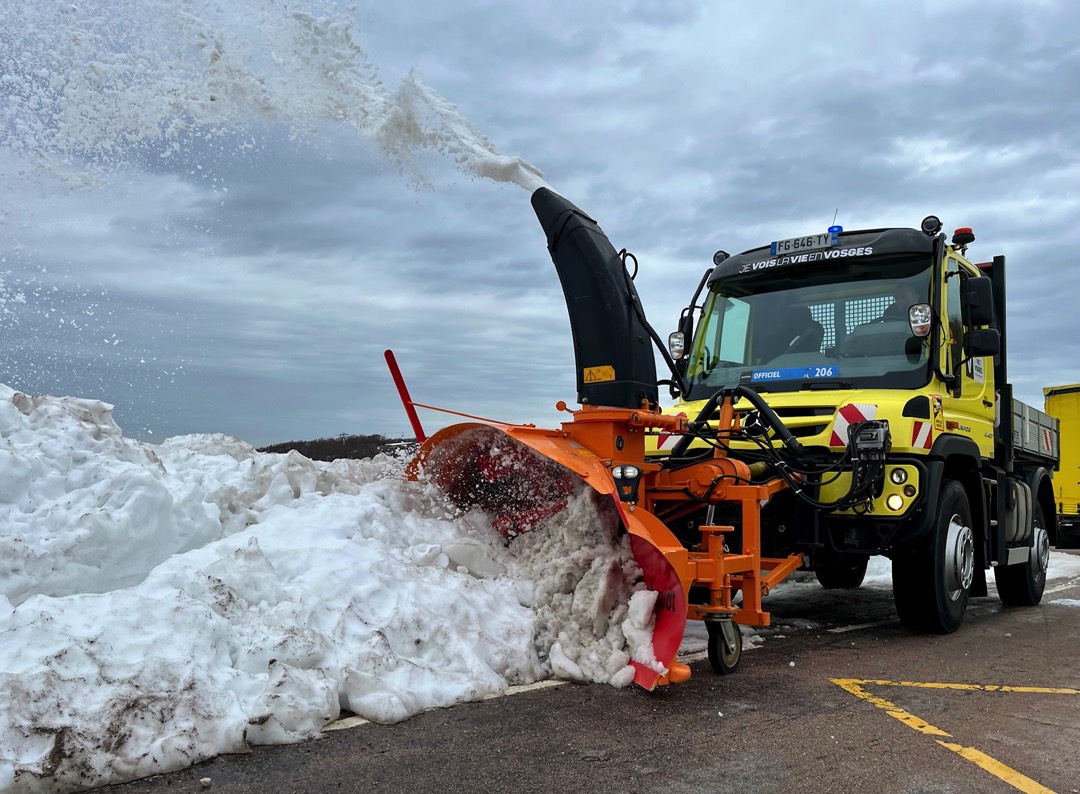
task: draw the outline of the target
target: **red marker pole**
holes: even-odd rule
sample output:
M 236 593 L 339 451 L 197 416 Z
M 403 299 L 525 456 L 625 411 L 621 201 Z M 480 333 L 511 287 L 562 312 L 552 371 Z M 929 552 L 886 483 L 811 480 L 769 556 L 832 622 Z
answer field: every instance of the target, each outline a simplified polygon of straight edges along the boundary
M 422 428 L 416 411 L 393 353 L 388 349 L 383 353 L 388 366 L 416 438 L 419 443 L 424 443 L 427 437 Z

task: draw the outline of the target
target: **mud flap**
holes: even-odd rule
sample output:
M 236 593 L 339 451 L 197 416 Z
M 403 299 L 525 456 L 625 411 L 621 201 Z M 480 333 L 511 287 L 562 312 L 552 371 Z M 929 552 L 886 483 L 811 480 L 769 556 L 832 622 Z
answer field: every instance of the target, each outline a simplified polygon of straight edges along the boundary
M 687 552 L 658 518 L 642 510 L 630 510 L 618 498 L 609 470 L 594 453 L 557 431 L 515 425 L 501 428 L 479 423 L 463 423 L 444 428 L 427 440 L 405 471 L 414 480 L 424 475 L 439 486 L 455 504 L 465 510 L 477 506 L 492 516 L 494 528 L 509 541 L 519 533 L 536 529 L 564 508 L 570 498 L 586 485 L 613 500 L 625 531 L 629 533 L 632 554 L 642 571 L 645 587 L 656 592 L 653 645 L 656 660 L 666 671 L 674 660 L 684 634 L 687 610 Z M 662 681 L 663 673 L 635 661 L 635 682 L 649 691 Z

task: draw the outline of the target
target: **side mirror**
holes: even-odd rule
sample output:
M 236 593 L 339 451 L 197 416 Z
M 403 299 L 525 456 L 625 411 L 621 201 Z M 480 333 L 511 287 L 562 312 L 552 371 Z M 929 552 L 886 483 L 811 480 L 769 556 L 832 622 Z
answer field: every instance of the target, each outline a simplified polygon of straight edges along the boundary
M 992 283 L 989 278 L 981 277 L 971 277 L 963 280 L 961 284 L 961 294 L 963 321 L 967 327 L 992 325 L 995 320 Z
M 694 319 L 693 306 L 683 309 L 679 319 L 678 330 L 683 336 L 684 342 L 684 346 L 688 344 L 693 339 L 694 329 Z
M 670 334 L 668 338 L 668 350 L 673 360 L 684 368 L 686 363 L 685 359 L 688 344 L 693 337 L 694 323 L 693 306 L 683 309 L 678 322 L 678 330 Z
M 964 350 L 967 357 L 994 356 L 1000 354 L 1000 334 L 998 329 L 976 329 L 967 331 L 964 338 Z

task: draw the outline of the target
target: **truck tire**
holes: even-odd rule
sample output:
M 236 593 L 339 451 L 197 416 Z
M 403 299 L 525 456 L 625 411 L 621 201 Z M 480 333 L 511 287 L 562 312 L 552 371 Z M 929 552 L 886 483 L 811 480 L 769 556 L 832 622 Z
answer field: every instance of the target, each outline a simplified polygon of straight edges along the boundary
M 1002 603 L 1008 606 L 1033 606 L 1040 603 L 1045 588 L 1050 546 L 1042 506 L 1036 502 L 1033 506 L 1033 544 L 1028 561 L 1023 564 L 995 567 L 994 572 L 998 593 Z
M 864 555 L 844 555 L 828 557 L 818 562 L 815 571 L 816 576 L 823 589 L 854 589 L 861 586 L 867 569 L 869 557 Z
M 967 493 L 959 481 L 947 480 L 942 483 L 934 524 L 926 536 L 897 550 L 893 560 L 893 579 L 894 601 L 902 625 L 910 631 L 943 634 L 952 633 L 960 627 L 967 605 L 974 574 L 975 559 L 971 512 Z

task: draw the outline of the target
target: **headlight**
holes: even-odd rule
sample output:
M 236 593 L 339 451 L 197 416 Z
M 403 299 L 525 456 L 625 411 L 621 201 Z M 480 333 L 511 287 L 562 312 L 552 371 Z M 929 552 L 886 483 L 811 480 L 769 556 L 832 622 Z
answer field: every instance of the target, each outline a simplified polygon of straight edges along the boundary
M 890 473 L 890 479 L 895 485 L 900 485 L 907 481 L 907 474 L 905 470 L 900 468 L 893 468 Z
M 898 512 L 903 508 L 903 498 L 898 494 L 893 494 L 889 495 L 886 501 L 886 505 L 891 511 Z

